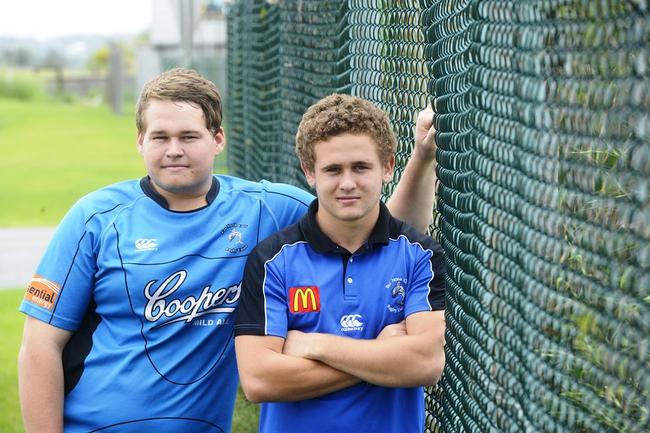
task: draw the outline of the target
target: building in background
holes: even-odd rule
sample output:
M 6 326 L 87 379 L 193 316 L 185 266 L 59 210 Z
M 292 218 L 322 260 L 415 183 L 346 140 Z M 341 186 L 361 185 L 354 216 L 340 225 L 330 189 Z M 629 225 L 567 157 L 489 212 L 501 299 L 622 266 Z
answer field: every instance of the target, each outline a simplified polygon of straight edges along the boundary
M 136 94 L 138 94 L 147 81 L 165 70 L 178 66 L 195 68 L 216 84 L 225 98 L 226 92 L 226 20 L 222 0 L 156 0 L 152 2 L 152 22 L 148 45 L 140 46 L 136 51 L 137 67 Z

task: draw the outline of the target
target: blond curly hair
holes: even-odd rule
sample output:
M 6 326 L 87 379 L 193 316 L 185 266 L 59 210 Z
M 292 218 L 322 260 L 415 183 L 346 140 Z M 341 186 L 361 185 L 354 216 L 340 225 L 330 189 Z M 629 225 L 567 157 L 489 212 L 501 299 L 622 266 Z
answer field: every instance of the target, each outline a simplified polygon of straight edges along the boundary
M 386 114 L 372 103 L 361 98 L 343 94 L 331 94 L 309 107 L 302 117 L 295 139 L 295 151 L 303 166 L 312 172 L 315 164 L 315 144 L 325 141 L 332 137 L 347 133 L 357 135 L 368 135 L 376 144 L 381 163 L 388 164 L 396 149 L 396 139 Z

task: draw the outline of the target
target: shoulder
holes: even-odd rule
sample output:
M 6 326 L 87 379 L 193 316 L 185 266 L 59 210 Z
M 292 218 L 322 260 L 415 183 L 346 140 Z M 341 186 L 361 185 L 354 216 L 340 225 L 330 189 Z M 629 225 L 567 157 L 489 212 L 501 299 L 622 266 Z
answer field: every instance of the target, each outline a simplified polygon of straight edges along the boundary
M 119 212 L 123 208 L 130 205 L 135 201 L 145 196 L 139 185 L 139 180 L 129 180 L 110 185 L 89 193 L 78 200 L 65 217 L 74 216 L 77 220 L 82 219 L 84 224 L 88 223 L 95 219 Z
M 443 255 L 443 250 L 441 246 L 435 239 L 428 235 L 419 231 L 413 227 L 406 223 L 391 216 L 389 231 L 391 241 L 400 241 L 405 242 L 414 247 L 420 248 L 424 251 L 430 251 L 435 255 Z
M 275 258 L 286 249 L 306 242 L 301 230 L 299 222 L 292 224 L 281 230 L 276 232 L 270 236 L 258 243 L 251 253 L 251 257 L 254 257 L 255 260 L 266 262 Z
M 247 180 L 236 177 L 223 175 L 216 175 L 222 190 L 251 195 L 270 203 L 277 202 L 294 202 L 298 205 L 308 206 L 315 196 L 295 186 L 282 183 L 275 183 L 264 180 L 257 182 Z

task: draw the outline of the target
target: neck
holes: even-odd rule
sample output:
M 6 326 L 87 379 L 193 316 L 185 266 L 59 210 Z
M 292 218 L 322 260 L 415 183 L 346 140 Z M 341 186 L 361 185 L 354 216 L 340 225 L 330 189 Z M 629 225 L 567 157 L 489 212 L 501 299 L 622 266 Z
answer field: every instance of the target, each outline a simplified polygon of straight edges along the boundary
M 200 195 L 195 197 L 181 196 L 171 193 L 163 194 L 168 203 L 170 210 L 175 211 L 191 211 L 206 206 L 207 202 L 205 194 Z
M 169 210 L 176 211 L 190 211 L 198 209 L 207 205 L 206 195 L 209 190 L 209 186 L 203 191 L 191 194 L 183 193 L 177 193 L 160 188 L 153 182 L 151 182 L 152 187 L 166 200 Z
M 320 228 L 325 235 L 335 243 L 352 253 L 356 252 L 368 239 L 377 221 L 379 214 L 379 208 L 377 212 L 373 212 L 372 214 L 361 220 L 347 221 L 331 220 L 322 212 L 317 212 L 316 216 L 316 220 Z

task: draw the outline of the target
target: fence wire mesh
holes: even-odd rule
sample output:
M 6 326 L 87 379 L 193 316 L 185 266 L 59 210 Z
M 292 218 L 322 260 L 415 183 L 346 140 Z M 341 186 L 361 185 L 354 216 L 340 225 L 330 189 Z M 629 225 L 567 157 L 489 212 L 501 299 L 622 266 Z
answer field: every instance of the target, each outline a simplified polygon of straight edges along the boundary
M 416 0 L 280 1 L 242 0 L 231 3 L 228 14 L 228 108 L 229 163 L 232 174 L 257 180 L 263 178 L 306 186 L 293 153 L 293 138 L 302 114 L 311 103 L 332 92 L 351 93 L 374 102 L 389 114 L 398 137 L 397 167 L 394 181 L 384 189 L 389 197 L 412 149 L 415 114 L 435 97 L 439 180 L 434 235 L 443 243 L 448 265 L 446 368 L 440 385 L 427 393 L 426 432 L 646 432 L 650 430 L 650 3 L 646 0 Z

